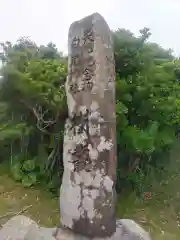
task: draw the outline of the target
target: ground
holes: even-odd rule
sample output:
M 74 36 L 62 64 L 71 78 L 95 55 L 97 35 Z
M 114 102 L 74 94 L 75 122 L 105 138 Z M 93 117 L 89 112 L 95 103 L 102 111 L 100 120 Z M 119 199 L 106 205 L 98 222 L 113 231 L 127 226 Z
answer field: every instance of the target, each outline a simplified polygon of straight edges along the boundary
M 127 194 L 126 196 L 118 198 L 117 213 L 118 217 L 125 218 L 129 218 L 133 219 L 150 232 L 153 240 L 173 240 L 180 239 L 180 194 L 179 190 L 180 180 L 180 173 L 179 150 L 173 153 L 173 165 L 175 168 L 163 184 L 158 183 L 156 187 L 154 184 L 154 192 L 144 200 L 138 200 L 134 194 Z M 59 223 L 59 205 L 58 198 L 52 197 L 54 196 L 45 190 L 34 188 L 25 188 L 19 183 L 14 182 L 8 174 L 0 173 L 0 224 L 2 224 L 15 215 L 20 213 L 30 217 L 36 221 L 42 226 L 57 226 Z
M 23 214 L 30 217 L 38 222 L 41 226 L 57 226 L 59 222 L 59 212 L 58 199 L 53 197 L 48 192 L 36 189 L 29 189 L 23 188 L 21 184 L 15 183 L 8 175 L 0 176 L 0 224 L 2 224 L 14 215 L 19 214 L 20 211 L 24 210 Z M 158 205 L 153 199 L 142 202 L 138 201 L 134 201 L 134 196 L 131 195 L 125 200 L 118 201 L 118 205 L 117 210 L 119 217 L 127 218 L 131 218 L 135 220 L 143 226 L 146 230 L 150 231 L 152 235 L 154 240 L 159 240 L 163 239 L 172 240 L 179 239 L 180 233 L 180 228 L 178 228 L 178 215 L 174 211 L 174 206 L 169 206 L 163 203 Z
M 8 219 L 22 211 L 22 214 L 28 216 L 37 221 L 40 225 L 45 226 L 56 226 L 59 221 L 59 215 L 58 198 L 54 198 L 51 194 L 45 191 L 37 189 L 31 188 L 29 189 L 25 188 L 19 183 L 14 182 L 9 176 L 4 174 L 0 176 L 0 224 L 5 223 Z

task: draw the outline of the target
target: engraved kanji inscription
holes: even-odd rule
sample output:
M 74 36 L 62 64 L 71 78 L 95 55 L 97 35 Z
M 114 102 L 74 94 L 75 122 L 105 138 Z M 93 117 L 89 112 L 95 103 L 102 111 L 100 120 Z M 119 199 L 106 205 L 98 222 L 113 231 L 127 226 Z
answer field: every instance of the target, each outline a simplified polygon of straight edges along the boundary
M 73 152 L 69 152 L 72 156 L 72 161 L 69 161 L 74 164 L 74 171 L 77 171 L 81 169 L 85 169 L 86 171 L 90 171 L 92 168 L 92 162 L 89 156 L 89 153 L 88 144 L 91 143 L 89 131 L 89 121 L 88 119 L 89 113 L 88 109 L 85 114 L 81 114 L 83 113 L 81 111 L 79 116 L 75 115 L 74 115 L 72 119 L 70 119 L 72 124 L 71 125 L 69 128 L 70 131 L 72 131 L 74 136 L 75 136 L 78 134 L 82 134 L 83 132 L 87 135 L 87 139 L 84 141 L 86 142 L 85 145 L 81 143 L 76 145 L 76 147 Z
M 83 79 L 89 81 L 87 80 L 91 80 L 94 75 L 94 74 L 93 70 L 89 68 L 85 68 L 83 72 L 83 76 L 84 74 Z
M 74 94 L 75 94 L 79 91 L 78 88 L 78 84 L 76 83 L 71 83 L 69 87 L 70 92 Z
M 92 161 L 90 160 L 89 153 L 88 145 L 87 143 L 84 147 L 81 143 L 80 145 L 77 145 L 75 150 L 72 154 L 73 161 L 72 162 L 74 165 L 74 172 L 75 172 L 81 169 L 85 169 L 86 171 L 90 171 L 90 170 L 92 167 Z
M 75 36 L 72 41 L 72 46 L 74 47 L 78 47 L 80 44 L 80 38 Z
M 83 41 L 84 45 L 90 43 L 94 42 L 94 34 L 92 28 L 89 28 L 84 31 Z
M 72 58 L 71 62 L 72 66 L 74 65 L 75 66 L 79 66 L 81 62 L 81 60 L 80 55 L 74 55 L 76 56 L 72 56 Z

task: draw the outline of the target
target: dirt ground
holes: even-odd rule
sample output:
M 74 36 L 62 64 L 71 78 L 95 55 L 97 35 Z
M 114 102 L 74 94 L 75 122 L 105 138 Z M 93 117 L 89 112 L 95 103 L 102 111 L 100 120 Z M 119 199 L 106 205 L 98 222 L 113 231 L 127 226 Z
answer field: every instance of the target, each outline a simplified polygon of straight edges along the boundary
M 23 188 L 22 185 L 15 182 L 7 175 L 2 175 L 4 176 L 0 176 L 0 224 L 2 224 L 12 217 L 18 214 L 23 214 L 33 219 L 43 226 L 48 226 L 50 227 L 59 225 L 59 207 L 58 198 L 54 198 L 52 195 L 45 191 L 32 188 L 30 189 Z M 173 207 L 162 203 L 158 205 L 157 202 L 155 203 L 153 199 L 142 202 L 134 200 L 134 196 L 130 196 L 125 199 L 118 200 L 117 213 L 121 218 L 131 218 L 137 221 L 142 226 L 151 233 L 154 240 L 169 239 L 173 240 L 180 239 L 180 231 L 178 217 L 178 213 L 174 212 Z

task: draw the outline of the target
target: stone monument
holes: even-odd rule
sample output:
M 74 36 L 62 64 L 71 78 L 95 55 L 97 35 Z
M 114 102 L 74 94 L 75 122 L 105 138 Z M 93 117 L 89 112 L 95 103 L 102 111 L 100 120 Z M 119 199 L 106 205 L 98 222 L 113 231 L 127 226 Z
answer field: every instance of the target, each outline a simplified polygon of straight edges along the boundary
M 110 29 L 101 15 L 96 13 L 72 24 L 69 31 L 68 42 L 68 49 L 69 53 L 68 62 L 68 76 L 66 82 L 66 91 L 69 116 L 65 124 L 63 157 L 64 167 L 64 171 L 60 194 L 60 204 L 61 222 L 62 226 L 73 230 L 74 233 L 85 235 L 89 237 L 109 237 L 115 233 L 116 229 L 115 200 L 116 201 L 115 183 L 116 179 L 116 125 L 115 102 L 115 71 L 114 56 Z

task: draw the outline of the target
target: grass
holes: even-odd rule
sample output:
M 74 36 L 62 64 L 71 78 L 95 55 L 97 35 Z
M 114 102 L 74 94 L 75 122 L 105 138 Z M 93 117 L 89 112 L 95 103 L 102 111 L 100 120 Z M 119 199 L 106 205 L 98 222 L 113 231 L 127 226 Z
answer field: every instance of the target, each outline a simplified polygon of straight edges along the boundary
M 58 225 L 59 219 L 59 212 L 58 199 L 53 197 L 51 194 L 45 191 L 38 189 L 31 188 L 27 189 L 28 188 L 23 188 L 21 184 L 15 182 L 7 175 L 5 174 L 0 176 L 0 223 L 1 225 L 5 222 L 10 218 L 18 213 L 24 209 L 28 208 L 26 212 L 25 210 L 22 214 L 30 217 L 36 221 L 43 226 L 49 226 L 49 227 L 53 226 Z
M 119 197 L 117 207 L 117 215 L 121 218 L 131 218 L 137 222 L 148 231 L 150 232 L 153 240 L 173 240 L 180 239 L 180 193 L 179 189 L 180 181 L 180 169 L 179 148 L 176 148 L 173 152 L 172 156 L 173 162 L 172 164 L 173 168 L 168 170 L 172 173 L 165 177 L 165 182 L 154 182 L 152 190 L 153 191 L 152 198 L 145 200 L 141 200 L 137 199 L 134 193 L 124 193 L 124 197 Z M 23 209 L 30 206 L 25 212 L 21 214 L 28 216 L 38 222 L 42 226 L 46 226 L 50 227 L 59 225 L 59 203 L 58 198 L 53 197 L 53 195 L 44 190 L 35 188 L 25 188 L 19 183 L 13 181 L 8 174 L 0 173 L 0 224 L 5 223 L 10 218 L 15 215 Z
M 126 198 L 118 201 L 118 205 L 117 209 L 118 215 L 124 218 L 130 218 L 134 220 L 138 223 L 145 229 L 149 232 L 152 237 L 153 240 L 162 240 L 160 239 L 169 240 L 173 240 L 180 239 L 180 231 L 178 219 L 178 212 L 176 212 L 174 206 L 169 204 L 162 201 L 157 200 L 155 196 L 153 197 L 156 199 L 146 200 L 144 201 L 136 199 L 135 195 L 131 194 L 128 198 L 126 195 Z

